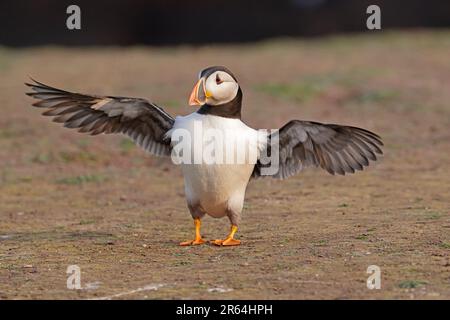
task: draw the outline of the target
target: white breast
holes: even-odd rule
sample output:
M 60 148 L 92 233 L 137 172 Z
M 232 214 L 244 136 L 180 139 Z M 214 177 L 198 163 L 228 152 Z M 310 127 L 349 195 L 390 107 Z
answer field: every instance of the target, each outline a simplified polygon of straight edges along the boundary
M 240 213 L 242 209 L 246 188 L 260 150 L 264 147 L 265 137 L 239 120 L 209 115 L 194 113 L 184 117 L 176 117 L 173 129 L 169 133 L 173 143 L 177 140 L 177 132 L 190 133 L 190 163 L 181 163 L 185 182 L 185 190 L 188 203 L 193 205 L 200 204 L 209 215 L 217 217 L 225 216 L 228 208 Z

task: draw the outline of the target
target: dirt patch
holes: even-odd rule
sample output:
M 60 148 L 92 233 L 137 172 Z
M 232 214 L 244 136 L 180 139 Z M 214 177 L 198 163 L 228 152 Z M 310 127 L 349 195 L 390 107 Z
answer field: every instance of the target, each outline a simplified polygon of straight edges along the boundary
M 0 248 L 0 298 L 62 299 L 101 298 L 171 299 L 176 298 L 210 299 L 397 298 L 450 299 L 450 105 L 450 39 L 449 31 L 435 32 L 385 33 L 374 36 L 333 37 L 310 41 L 279 40 L 250 45 L 208 47 L 71 49 L 50 47 L 22 50 L 0 49 Z M 81 92 L 145 97 L 163 106 L 173 115 L 193 112 L 187 105 L 187 97 L 198 71 L 207 65 L 227 65 L 238 77 L 244 92 L 244 120 L 254 127 L 276 128 L 293 118 L 361 126 L 379 133 L 385 140 L 385 158 L 367 170 L 352 176 L 336 177 L 317 170 L 310 170 L 285 181 L 262 180 L 251 182 L 238 238 L 244 242 L 241 247 L 219 248 L 211 246 L 180 247 L 176 244 L 193 236 L 192 221 L 185 204 L 181 172 L 168 161 L 151 157 L 119 136 L 90 137 L 64 129 L 39 115 L 39 110 L 29 107 L 31 100 L 25 96 L 23 83 L 29 75 L 53 85 Z M 204 237 L 211 239 L 224 236 L 228 230 L 228 221 L 204 218 Z M 66 269 L 70 264 L 81 267 L 82 290 L 68 290 Z M 381 267 L 382 285 L 381 290 L 367 290 L 368 265 Z

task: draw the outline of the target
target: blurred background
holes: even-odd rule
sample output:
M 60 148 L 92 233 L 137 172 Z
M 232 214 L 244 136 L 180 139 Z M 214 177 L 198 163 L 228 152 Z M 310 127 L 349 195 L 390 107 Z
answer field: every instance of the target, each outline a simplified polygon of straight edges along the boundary
M 366 8 L 373 3 L 382 7 L 382 29 L 422 27 L 444 28 L 450 26 L 450 2 L 445 0 L 412 0 L 408 1 L 394 0 L 281 0 L 277 1 L 269 0 L 196 0 L 180 1 L 172 0 L 90 1 L 86 0 L 72 1 L 64 0 L 12 1 L 5 0 L 0 2 L 0 43 L 15 46 L 24 46 L 49 44 L 70 45 L 124 45 L 139 44 L 162 45 L 185 44 L 206 44 L 226 42 L 246 42 L 281 36 L 308 37 L 341 33 L 366 31 Z M 65 10 L 71 4 L 77 4 L 82 10 L 82 31 L 68 32 L 63 27 L 66 19 Z
M 0 2 L 0 299 L 31 298 L 63 299 L 98 298 L 132 291 L 121 298 L 152 299 L 387 299 L 450 299 L 450 0 L 419 1 L 311 0 L 255 1 L 171 0 L 137 1 L 20 1 L 4 0 Z M 148 98 L 174 116 L 188 114 L 195 110 L 186 103 L 199 71 L 209 65 L 226 65 L 237 77 L 244 93 L 243 121 L 256 128 L 279 128 L 293 118 L 359 126 L 380 134 L 385 144 L 383 159 L 353 176 L 337 177 L 313 168 L 285 181 L 266 179 L 250 182 L 238 237 L 244 245 L 227 251 L 207 245 L 188 249 L 176 244 L 192 237 L 192 220 L 186 207 L 182 175 L 170 160 L 149 156 L 125 137 L 117 135 L 88 136 L 62 127 L 41 116 L 42 110 L 31 107 L 33 100 L 24 94 L 29 76 L 48 84 L 75 92 Z M 229 228 L 227 219 L 205 218 L 202 226 L 205 239 L 221 238 Z M 67 265 L 81 266 L 83 291 L 66 289 Z M 66 7 L 72 3 L 81 7 L 81 30 L 70 31 L 66 27 Z M 381 9 L 381 30 L 366 30 L 367 5 L 376 3 Z M 382 290 L 367 290 L 367 266 L 377 264 L 382 270 Z M 147 286 L 159 288 L 152 291 L 135 290 Z

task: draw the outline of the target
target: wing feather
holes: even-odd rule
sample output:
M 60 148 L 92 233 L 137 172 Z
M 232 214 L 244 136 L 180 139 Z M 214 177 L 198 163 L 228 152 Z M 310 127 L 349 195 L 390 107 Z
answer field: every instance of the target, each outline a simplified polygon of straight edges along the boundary
M 66 128 L 76 129 L 80 132 L 93 135 L 102 134 L 121 133 L 127 135 L 137 144 L 149 152 L 156 155 L 170 155 L 170 141 L 165 137 L 165 133 L 173 127 L 174 119 L 160 107 L 144 99 L 123 97 L 89 95 L 71 92 L 52 87 L 32 79 L 32 83 L 25 83 L 33 91 L 26 94 L 39 100 L 33 104 L 34 107 L 46 109 L 42 114 L 53 118 L 54 122 L 63 123 Z
M 372 161 L 376 161 L 382 153 L 383 142 L 377 134 L 362 128 L 332 124 L 324 124 L 316 122 L 294 120 L 289 122 L 278 131 L 269 136 L 265 154 L 273 154 L 278 157 L 279 165 L 278 171 L 270 176 L 282 179 L 295 175 L 307 167 L 315 166 L 320 167 L 330 173 L 343 175 L 362 170 Z M 258 161 L 254 169 L 252 177 L 263 177 L 262 169 L 271 165 L 270 161 Z M 274 137 L 278 138 L 279 144 L 275 145 L 272 141 L 276 141 Z

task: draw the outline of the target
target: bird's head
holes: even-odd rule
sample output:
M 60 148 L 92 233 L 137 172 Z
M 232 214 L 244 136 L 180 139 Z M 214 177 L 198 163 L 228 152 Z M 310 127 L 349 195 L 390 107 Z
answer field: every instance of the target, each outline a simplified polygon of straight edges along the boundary
M 223 105 L 235 99 L 239 91 L 239 85 L 234 75 L 227 68 L 220 66 L 213 66 L 202 70 L 199 74 L 199 78 L 191 93 L 189 100 L 189 105 L 194 106 L 203 106 L 201 105 L 218 106 Z

